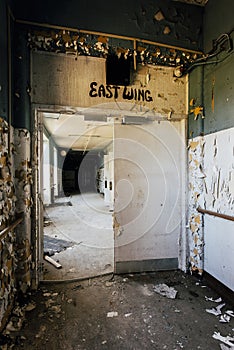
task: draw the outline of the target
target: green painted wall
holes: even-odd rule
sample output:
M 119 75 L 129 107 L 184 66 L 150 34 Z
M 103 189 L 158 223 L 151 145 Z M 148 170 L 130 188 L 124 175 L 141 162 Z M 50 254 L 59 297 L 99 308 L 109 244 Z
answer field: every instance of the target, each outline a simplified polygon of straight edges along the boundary
M 119 0 L 115 1 L 111 0 L 49 0 L 40 0 L 35 1 L 29 0 L 14 0 L 14 13 L 16 18 L 19 19 L 62 26 L 127 36 L 146 39 L 150 40 L 193 49 L 202 49 L 203 43 L 202 32 L 203 8 L 199 6 L 187 4 L 170 0 Z M 164 17 L 157 21 L 154 15 L 160 11 Z M 165 26 L 170 27 L 170 33 L 164 34 Z
M 13 107 L 14 105 L 13 112 L 12 123 L 14 127 L 19 128 L 25 128 L 31 131 L 31 117 L 30 94 L 30 51 L 28 47 L 27 36 L 27 29 L 21 25 L 15 24 L 14 30 L 13 43 L 13 73 L 14 77 L 13 88 Z
M 202 105 L 205 118 L 202 121 L 200 116 L 195 122 L 192 112 L 189 116 L 188 138 L 204 134 L 209 134 L 221 130 L 234 127 L 234 51 L 224 51 L 217 56 L 207 60 L 206 64 L 194 68 L 191 72 L 189 78 L 189 102 L 192 98 L 196 98 L 196 106 Z M 233 0 L 226 0 L 221 2 L 218 0 L 210 0 L 205 8 L 204 25 L 204 44 L 206 53 L 210 52 L 214 41 L 224 33 L 228 33 L 232 43 L 234 40 L 234 33 L 233 29 L 234 25 L 233 15 L 234 11 L 234 4 Z
M 7 5 L 6 1 L 1 0 L 0 3 L 0 23 L 1 27 L 0 32 L 0 117 L 4 118 L 4 119 L 8 120 L 8 86 L 9 88 L 8 81 L 8 55 L 7 32 Z

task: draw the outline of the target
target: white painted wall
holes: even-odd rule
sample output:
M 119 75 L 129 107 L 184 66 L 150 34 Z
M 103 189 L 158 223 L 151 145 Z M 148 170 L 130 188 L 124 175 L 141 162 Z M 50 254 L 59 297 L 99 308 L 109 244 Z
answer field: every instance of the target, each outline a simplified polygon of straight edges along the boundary
M 113 152 L 108 152 L 108 154 L 106 155 L 104 155 L 104 186 L 107 185 L 107 187 L 104 187 L 104 198 L 105 202 L 109 205 L 110 210 L 114 209 L 113 208 L 114 200 L 114 167 Z
M 204 236 L 205 240 L 204 259 L 204 267 L 207 272 L 225 285 L 229 288 L 234 291 L 234 221 L 226 221 L 221 218 L 204 215 Z
M 47 205 L 50 204 L 51 204 L 51 198 L 50 179 L 50 172 L 51 174 L 50 167 L 51 169 L 50 160 L 50 156 L 49 141 L 47 137 L 43 133 L 43 193 L 42 191 L 43 199 L 43 204 Z
M 54 166 L 54 172 L 53 170 L 54 179 L 53 183 L 54 189 L 54 195 L 57 196 L 58 196 L 58 152 L 56 148 L 57 147 L 53 147 Z
M 184 172 L 185 161 L 184 154 L 185 121 L 170 122 L 165 120 L 161 122 L 155 121 L 151 123 L 142 125 L 126 125 L 116 124 L 114 128 L 115 195 L 115 258 L 116 262 L 149 260 L 158 259 L 179 258 L 179 241 L 182 246 L 185 237 L 184 228 L 184 204 L 182 200 L 185 189 Z
M 213 134 L 204 136 L 204 172 L 205 176 L 204 181 L 204 191 L 202 201 L 204 204 L 205 209 L 233 216 L 234 214 L 234 191 L 233 187 L 234 179 L 234 155 L 233 151 L 234 143 L 234 128 L 223 130 Z M 204 215 L 204 269 L 213 276 L 229 288 L 234 291 L 234 222 L 212 216 Z

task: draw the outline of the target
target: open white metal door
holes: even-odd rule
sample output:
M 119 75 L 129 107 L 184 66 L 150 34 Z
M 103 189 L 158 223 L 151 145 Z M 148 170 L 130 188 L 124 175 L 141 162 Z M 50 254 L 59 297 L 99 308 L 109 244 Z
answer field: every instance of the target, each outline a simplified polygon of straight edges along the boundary
M 185 183 L 185 121 L 150 121 L 141 125 L 133 125 L 130 118 L 121 123 L 115 124 L 114 129 L 114 169 L 115 177 L 114 181 L 115 187 L 114 223 L 115 239 L 115 272 L 120 273 L 174 269 L 180 267 L 183 262 L 183 243 L 185 246 L 185 221 L 184 217 Z

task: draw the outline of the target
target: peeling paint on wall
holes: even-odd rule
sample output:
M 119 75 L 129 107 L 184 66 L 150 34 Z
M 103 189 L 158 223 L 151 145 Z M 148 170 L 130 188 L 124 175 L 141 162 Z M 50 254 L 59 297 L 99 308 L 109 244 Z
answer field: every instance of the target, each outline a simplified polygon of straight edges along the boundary
M 114 39 L 110 36 L 101 36 L 97 34 L 74 32 L 63 30 L 55 30 L 43 29 L 33 30 L 31 29 L 28 34 L 28 46 L 35 51 L 40 51 L 53 52 L 57 54 L 66 54 L 77 58 L 79 56 L 87 56 L 105 58 L 109 56 L 114 56 L 128 58 L 132 58 L 136 62 L 144 65 L 148 64 L 168 66 L 178 66 L 189 67 L 198 57 L 202 57 L 201 53 L 173 47 L 168 47 L 164 44 L 149 42 L 138 39 L 131 39 L 123 37 L 120 43 L 114 43 Z M 176 19 L 164 20 L 164 14 L 159 10 L 154 16 L 154 21 L 159 28 L 158 31 L 164 36 L 178 35 L 177 28 Z M 177 21 L 184 21 L 184 17 L 182 18 L 178 14 Z M 182 26 L 179 22 L 178 26 Z M 188 39 L 192 42 L 194 40 Z
M 14 157 L 15 179 L 15 184 L 17 200 L 16 207 L 16 213 L 24 215 L 24 219 L 17 229 L 17 247 L 18 253 L 17 276 L 21 290 L 25 293 L 31 282 L 31 260 L 32 260 L 30 244 L 31 244 L 31 213 L 32 199 L 31 195 L 32 175 L 30 145 L 31 139 L 29 131 L 25 129 L 15 129 L 14 134 L 13 151 Z
M 15 251 L 15 236 L 14 232 L 10 232 L 3 238 L 0 237 L 0 330 L 3 324 L 5 315 L 8 313 L 9 309 L 12 305 L 14 299 L 16 284 L 15 273 L 16 263 L 17 261 Z
M 197 212 L 197 208 L 200 207 L 209 211 L 233 216 L 234 204 L 234 170 L 233 155 L 234 133 L 234 128 L 203 136 L 197 137 L 189 141 L 188 162 L 189 160 L 189 239 L 191 271 L 197 271 L 202 274 L 204 263 L 204 254 L 205 234 L 206 228 L 203 228 L 203 215 Z M 212 234 L 214 240 L 216 234 L 215 228 Z M 225 227 L 225 220 L 222 226 Z M 226 232 L 226 237 L 228 237 L 228 232 Z M 225 246 L 225 237 L 223 243 Z M 218 265 L 222 264 L 219 261 Z M 227 250 L 226 254 L 229 254 Z
M 0 229 L 4 228 L 7 224 L 13 218 L 15 211 L 15 205 L 16 197 L 14 193 L 14 188 L 12 174 L 12 161 L 8 153 L 8 144 L 9 130 L 7 122 L 0 117 L 0 175 L 1 173 L 0 180 Z
M 11 152 L 9 152 L 9 145 L 10 129 L 6 121 L 2 118 L 0 118 L 0 229 L 2 233 L 0 235 L 0 330 L 4 324 L 4 320 L 11 307 L 14 298 L 16 285 L 15 271 L 16 265 L 15 235 L 13 231 L 6 233 L 2 230 L 8 226 L 13 221 L 15 213 L 15 206 L 16 198 L 15 194 L 12 173 L 12 161 Z
M 205 209 L 228 215 L 233 215 L 234 205 L 233 183 L 234 169 L 233 157 L 234 131 L 234 127 L 228 131 L 221 131 L 217 133 L 205 136 L 204 159 L 204 169 L 206 176 L 204 179 L 205 192 L 204 190 L 204 207 Z
M 198 137 L 189 141 L 188 150 L 189 172 L 188 176 L 189 182 L 189 203 L 188 226 L 189 238 L 188 236 L 190 254 L 189 258 L 190 268 L 191 272 L 197 272 L 200 274 L 202 274 L 204 267 L 204 242 L 203 221 L 202 214 L 197 212 L 197 208 L 202 205 L 202 198 L 204 187 L 204 173 L 203 168 L 204 146 L 204 141 L 203 137 Z

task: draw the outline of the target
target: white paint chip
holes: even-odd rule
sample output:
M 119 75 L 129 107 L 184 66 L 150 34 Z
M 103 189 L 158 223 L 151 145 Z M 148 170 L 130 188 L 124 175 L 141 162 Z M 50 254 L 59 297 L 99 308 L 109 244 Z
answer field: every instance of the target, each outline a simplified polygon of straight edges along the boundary
M 220 323 L 226 323 L 230 322 L 231 316 L 230 316 L 225 313 L 225 314 L 220 316 L 220 321 L 219 319 Z
M 113 312 L 108 312 L 107 315 L 108 319 L 109 318 L 117 317 L 118 316 L 118 312 L 112 311 Z
M 223 337 L 225 336 L 223 336 L 218 332 L 214 332 L 213 336 L 211 336 L 215 339 L 220 341 L 229 346 L 234 347 L 234 338 L 229 336 Z
M 234 312 L 231 310 L 227 310 L 226 313 L 227 314 L 233 317 L 234 317 Z
M 205 296 L 206 301 L 211 301 L 217 303 L 218 303 L 222 302 L 222 298 L 220 297 L 216 299 L 214 299 L 211 297 L 209 297 Z
M 218 316 L 222 314 L 221 310 L 225 305 L 225 303 L 219 305 L 215 308 L 210 309 L 206 309 L 206 312 L 211 314 L 215 314 L 213 315 Z

